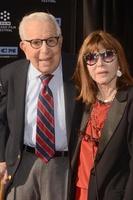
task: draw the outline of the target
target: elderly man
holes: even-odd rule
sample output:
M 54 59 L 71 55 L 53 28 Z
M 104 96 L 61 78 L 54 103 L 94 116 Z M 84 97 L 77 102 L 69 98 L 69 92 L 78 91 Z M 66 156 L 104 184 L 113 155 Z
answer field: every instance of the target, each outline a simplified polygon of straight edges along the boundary
M 19 32 L 21 40 L 20 47 L 25 53 L 26 59 L 16 61 L 2 68 L 0 72 L 1 85 L 0 90 L 0 175 L 6 187 L 6 200 L 13 200 L 66 200 L 68 195 L 69 169 L 69 140 L 72 123 L 73 112 L 75 105 L 75 90 L 71 78 L 74 67 L 74 58 L 67 55 L 62 55 L 61 51 L 63 37 L 62 39 L 61 30 L 53 15 L 42 12 L 37 12 L 24 16 L 19 26 Z

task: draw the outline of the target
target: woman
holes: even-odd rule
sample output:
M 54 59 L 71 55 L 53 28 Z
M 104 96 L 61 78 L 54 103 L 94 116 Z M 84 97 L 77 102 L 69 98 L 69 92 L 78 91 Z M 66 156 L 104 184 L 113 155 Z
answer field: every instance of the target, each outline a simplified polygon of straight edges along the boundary
M 88 36 L 84 41 L 80 50 L 76 69 L 74 78 L 79 91 L 78 99 L 80 99 L 84 105 L 84 110 L 78 138 L 76 142 L 76 134 L 73 143 L 73 147 L 75 147 L 73 155 L 72 166 L 73 173 L 72 176 L 72 191 L 71 200 L 133 200 L 133 118 L 133 80 L 129 73 L 127 61 L 125 57 L 124 51 L 120 43 L 111 35 L 103 31 L 95 31 Z

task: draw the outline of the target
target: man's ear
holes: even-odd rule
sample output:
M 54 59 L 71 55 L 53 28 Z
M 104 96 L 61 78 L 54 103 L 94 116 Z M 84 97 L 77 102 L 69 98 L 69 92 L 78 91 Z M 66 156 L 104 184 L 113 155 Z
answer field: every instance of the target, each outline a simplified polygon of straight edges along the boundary
M 22 40 L 19 44 L 21 50 L 25 52 L 25 44 Z
M 24 41 L 21 41 L 19 44 L 20 48 L 24 53 L 27 59 L 30 60 L 28 58 L 27 47 Z

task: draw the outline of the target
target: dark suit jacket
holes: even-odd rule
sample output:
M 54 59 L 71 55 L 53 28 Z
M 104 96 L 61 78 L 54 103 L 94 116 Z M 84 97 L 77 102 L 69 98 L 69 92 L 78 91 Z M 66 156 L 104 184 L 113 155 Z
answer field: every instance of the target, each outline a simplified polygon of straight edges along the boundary
M 14 174 L 20 162 L 23 149 L 24 132 L 25 102 L 26 86 L 27 76 L 29 61 L 25 60 L 20 60 L 7 65 L 1 69 L 0 74 L 1 83 L 0 88 L 0 161 L 6 161 L 8 169 L 8 173 L 13 177 Z M 69 139 L 71 130 L 72 120 L 75 104 L 75 90 L 72 80 L 71 82 L 71 77 L 73 73 L 74 69 L 75 63 L 74 57 L 65 54 L 62 58 L 63 72 L 64 90 L 65 98 L 66 120 L 67 132 L 68 142 L 69 144 Z
M 128 87 L 127 89 L 119 91 L 118 92 L 110 110 L 102 132 L 102 135 L 100 139 L 97 154 L 95 160 L 95 167 L 91 171 L 90 183 L 88 183 L 89 187 L 88 192 L 88 200 L 132 200 L 133 198 L 133 87 Z M 75 147 L 72 162 L 72 168 L 73 172 L 72 177 L 72 187 L 71 185 L 72 190 L 71 199 L 74 199 L 73 195 L 74 193 L 77 162 L 78 158 L 80 145 L 82 136 L 78 136 L 76 141 L 74 147 Z M 85 107 L 84 111 L 81 125 L 80 132 L 84 132 L 88 119 L 90 112 L 89 113 L 90 107 Z M 97 197 L 97 192 L 99 196 L 99 199 Z M 76 140 L 76 135 L 74 139 Z

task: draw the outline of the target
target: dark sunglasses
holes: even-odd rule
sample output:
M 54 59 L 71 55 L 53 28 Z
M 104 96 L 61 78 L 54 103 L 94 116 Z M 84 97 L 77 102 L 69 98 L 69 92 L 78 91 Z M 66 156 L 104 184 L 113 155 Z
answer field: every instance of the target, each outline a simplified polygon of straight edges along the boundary
M 116 56 L 116 54 L 114 50 L 105 50 L 100 52 L 94 53 L 89 53 L 83 56 L 83 58 L 86 64 L 92 66 L 96 64 L 99 58 L 99 56 L 102 58 L 103 62 L 108 63 L 112 62 L 115 58 Z

